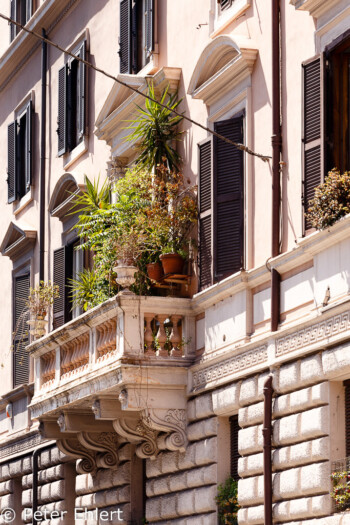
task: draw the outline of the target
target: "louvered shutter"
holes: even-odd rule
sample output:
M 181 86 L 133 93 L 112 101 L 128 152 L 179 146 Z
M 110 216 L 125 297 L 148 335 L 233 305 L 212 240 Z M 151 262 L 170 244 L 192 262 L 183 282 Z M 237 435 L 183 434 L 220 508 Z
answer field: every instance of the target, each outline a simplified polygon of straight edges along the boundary
M 228 8 L 232 5 L 232 0 L 219 0 L 221 8 L 221 10 L 224 10 Z
M 243 266 L 243 152 L 235 147 L 214 136 L 214 265 L 214 280 L 220 280 L 231 274 L 240 270 Z M 243 116 L 215 123 L 215 131 L 237 143 L 243 143 Z
M 120 73 L 131 73 L 131 16 L 132 0 L 121 0 L 120 3 L 120 47 L 119 51 L 120 61 Z
M 237 480 L 239 479 L 238 470 L 238 461 L 240 456 L 238 450 L 238 434 L 239 430 L 238 419 L 238 415 L 230 416 L 230 474 L 233 479 Z
M 79 102 L 78 106 L 79 116 L 78 123 L 79 121 L 79 131 L 78 129 L 79 137 L 79 141 L 86 133 L 86 108 L 87 98 L 86 100 L 87 90 L 86 65 L 80 62 L 79 62 L 78 66 L 79 78 Z M 85 40 L 79 50 L 78 55 L 80 59 L 86 60 L 86 42 Z
M 131 56 L 131 69 L 130 73 L 136 74 L 139 70 L 139 48 L 138 44 L 139 26 L 138 19 L 139 21 L 139 13 L 143 3 L 139 4 L 136 0 L 132 0 L 131 15 L 131 46 L 130 50 Z M 140 13 L 144 16 L 144 12 Z M 142 48 L 142 54 L 144 51 Z
M 12 20 L 16 20 L 16 0 L 11 0 L 10 3 L 10 17 Z M 11 23 L 10 26 L 10 41 L 11 43 L 14 39 L 16 35 L 16 27 L 15 25 Z
M 32 0 L 26 0 L 26 22 L 28 22 L 32 15 Z
M 53 258 L 53 281 L 59 288 L 59 298 L 54 299 L 53 308 L 53 330 L 63 325 L 68 319 L 68 295 L 66 286 L 68 259 L 69 256 L 67 247 L 62 247 L 54 251 Z
M 32 112 L 32 101 L 30 101 L 27 107 L 26 114 L 26 123 L 25 146 L 25 150 L 26 154 L 25 163 L 25 192 L 29 192 L 32 179 L 32 127 L 33 123 Z
M 10 203 L 16 200 L 17 196 L 17 183 L 16 168 L 17 142 L 16 138 L 17 132 L 17 124 L 15 120 L 8 127 L 8 176 L 7 180 L 8 186 L 8 202 Z
M 303 93 L 304 97 L 303 106 L 303 133 L 304 153 L 303 194 L 304 214 L 309 210 L 310 202 L 314 197 L 315 187 L 319 185 L 323 179 L 323 133 L 322 116 L 323 86 L 322 61 L 321 56 L 303 65 Z M 305 218 L 305 230 L 311 228 L 310 222 Z
M 25 348 L 28 343 L 28 328 L 27 321 L 29 318 L 29 314 L 26 305 L 28 299 L 30 287 L 30 280 L 29 273 L 22 276 L 16 277 L 14 281 L 14 329 L 15 335 L 13 361 L 13 379 L 14 387 L 24 383 L 27 383 L 29 379 L 29 355 L 25 350 Z
M 212 284 L 212 221 L 212 141 L 209 140 L 204 143 L 199 145 L 199 252 L 200 290 Z
M 153 32 L 154 22 L 154 15 L 153 4 L 154 4 L 153 0 L 145 0 L 145 4 L 146 8 L 145 13 L 145 39 L 146 59 L 149 59 L 153 51 L 154 42 L 153 39 L 154 30 Z
M 346 380 L 345 382 L 344 380 L 345 394 L 345 449 L 346 457 L 350 457 L 350 380 Z
M 68 66 L 66 63 L 65 66 L 60 69 L 58 73 L 58 126 L 57 130 L 58 136 L 58 156 L 63 155 L 67 150 L 67 84 Z

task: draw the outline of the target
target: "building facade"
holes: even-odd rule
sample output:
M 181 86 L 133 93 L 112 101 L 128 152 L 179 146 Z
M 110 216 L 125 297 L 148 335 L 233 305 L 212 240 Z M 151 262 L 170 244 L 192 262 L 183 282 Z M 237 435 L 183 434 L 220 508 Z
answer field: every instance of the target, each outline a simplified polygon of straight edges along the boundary
M 348 0 L 284 0 L 280 2 L 257 0 L 65 0 L 9 0 L 1 13 L 22 26 L 0 19 L 0 133 L 3 174 L 0 183 L 3 205 L 0 219 L 3 287 L 0 328 L 2 351 L 0 373 L 0 503 L 3 523 L 96 523 L 214 525 L 218 522 L 216 488 L 230 476 L 239 480 L 239 524 L 263 524 L 267 488 L 263 454 L 264 384 L 272 375 L 272 523 L 347 524 L 350 515 L 333 507 L 331 473 L 335 464 L 350 455 L 349 396 L 350 363 L 349 350 L 350 232 L 348 215 L 323 231 L 313 231 L 304 214 L 316 188 L 331 168 L 349 169 L 349 91 L 350 8 Z M 85 177 L 118 179 L 135 159 L 135 148 L 126 140 L 126 121 L 134 118 L 136 105 L 142 105 L 151 81 L 158 96 L 167 87 L 183 98 L 180 109 L 195 122 L 183 121 L 184 139 L 178 144 L 185 179 L 199 186 L 198 257 L 193 260 L 186 285 L 179 284 L 172 295 L 157 293 L 151 296 L 120 294 L 83 314 L 72 307 L 67 285 L 86 264 L 74 228 L 76 217 L 70 213 L 73 196 L 84 191 Z M 46 336 L 32 342 L 26 331 L 24 305 L 30 289 L 40 278 L 60 284 L 60 299 L 55 301 Z M 25 29 L 44 35 L 64 52 Z M 163 348 L 170 327 L 171 350 Z M 240 149 L 221 139 L 218 134 L 244 147 Z

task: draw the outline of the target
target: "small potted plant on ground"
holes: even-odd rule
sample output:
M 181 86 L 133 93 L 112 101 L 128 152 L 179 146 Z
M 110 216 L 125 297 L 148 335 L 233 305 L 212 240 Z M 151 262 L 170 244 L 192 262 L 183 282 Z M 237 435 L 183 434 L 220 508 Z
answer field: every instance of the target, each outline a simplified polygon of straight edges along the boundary
M 48 321 L 44 319 L 52 306 L 55 299 L 59 297 L 59 286 L 50 282 L 39 281 L 41 282 L 35 287 L 30 289 L 28 300 L 26 305 L 29 311 L 31 319 L 27 322 L 32 328 L 29 332 L 36 338 L 43 336 L 46 332 L 45 326 Z

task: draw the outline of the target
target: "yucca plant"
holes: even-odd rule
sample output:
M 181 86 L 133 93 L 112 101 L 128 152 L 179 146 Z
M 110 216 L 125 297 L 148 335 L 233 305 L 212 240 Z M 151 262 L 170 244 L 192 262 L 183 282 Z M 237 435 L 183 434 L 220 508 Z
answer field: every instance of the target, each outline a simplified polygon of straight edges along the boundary
M 167 106 L 165 109 L 156 102 L 156 95 L 153 83 L 150 83 L 148 91 L 148 95 L 152 100 L 146 97 L 145 104 L 145 109 L 137 106 L 138 115 L 136 119 L 129 121 L 130 125 L 125 128 L 133 131 L 127 136 L 126 140 L 137 143 L 137 146 L 140 152 L 136 160 L 137 168 L 151 171 L 159 165 L 166 165 L 170 171 L 178 171 L 181 163 L 181 158 L 174 147 L 174 141 L 178 140 L 184 132 L 179 130 L 178 126 L 183 119 L 182 115 L 177 115 L 173 113 L 181 103 L 182 99 L 178 99 L 177 93 L 169 94 L 169 86 L 165 88 L 159 100 L 163 104 Z

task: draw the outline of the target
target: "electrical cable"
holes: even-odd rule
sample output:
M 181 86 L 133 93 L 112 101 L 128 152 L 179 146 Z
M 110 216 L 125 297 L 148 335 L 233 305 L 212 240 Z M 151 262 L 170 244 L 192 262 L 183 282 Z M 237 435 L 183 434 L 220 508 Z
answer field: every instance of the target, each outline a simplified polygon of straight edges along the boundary
M 27 28 L 18 22 L 0 13 L 0 17 L 8 22 L 13 24 L 42 41 L 75 59 L 84 64 L 95 71 L 100 73 L 132 91 L 164 108 L 169 110 L 168 106 L 154 99 L 148 95 L 129 85 L 113 75 L 101 69 L 87 61 L 75 55 L 71 52 L 66 50 L 60 46 L 58 44 Z M 259 158 L 265 162 L 268 162 L 272 157 L 257 153 L 253 151 L 245 145 L 233 141 L 216 132 L 185 115 L 174 110 L 170 112 L 180 117 L 194 125 L 198 126 L 212 135 L 225 142 L 248 154 Z

